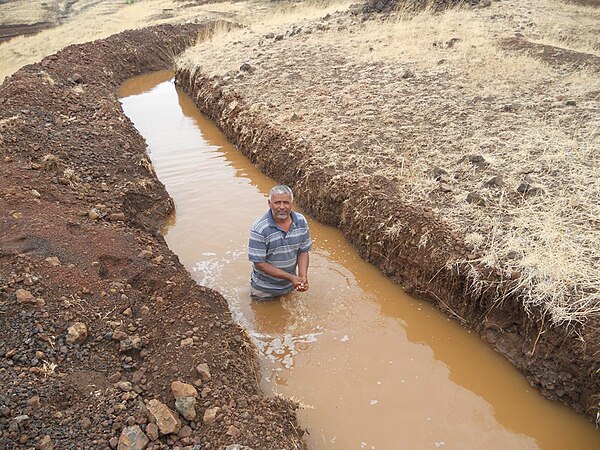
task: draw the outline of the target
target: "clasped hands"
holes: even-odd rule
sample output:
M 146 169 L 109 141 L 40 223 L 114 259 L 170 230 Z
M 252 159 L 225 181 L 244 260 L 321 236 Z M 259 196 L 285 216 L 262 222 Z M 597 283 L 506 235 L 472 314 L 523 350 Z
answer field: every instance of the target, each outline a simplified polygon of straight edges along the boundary
M 309 288 L 308 278 L 305 275 L 304 277 L 300 276 L 294 276 L 292 280 L 292 283 L 295 290 L 302 292 L 307 291 Z

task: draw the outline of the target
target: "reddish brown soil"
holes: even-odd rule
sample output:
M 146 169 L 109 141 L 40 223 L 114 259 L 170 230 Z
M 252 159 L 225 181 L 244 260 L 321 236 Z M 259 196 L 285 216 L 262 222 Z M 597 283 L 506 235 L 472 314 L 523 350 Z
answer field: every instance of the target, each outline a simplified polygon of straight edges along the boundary
M 551 326 L 537 310 L 525 311 L 517 292 L 498 303 L 499 294 L 511 291 L 512 281 L 504 281 L 489 269 L 485 275 L 496 288 L 482 291 L 463 272 L 457 273 L 446 262 L 476 257 L 463 245 L 464 240 L 430 210 L 388 194 L 396 191 L 391 182 L 382 177 L 364 178 L 350 173 L 343 177 L 334 177 L 332 172 L 311 160 L 311 147 L 283 127 L 271 124 L 249 113 L 251 109 L 235 91 L 234 85 L 217 77 L 206 77 L 198 70 L 193 76 L 185 69 L 176 74 L 177 83 L 187 91 L 204 113 L 217 123 L 231 141 L 263 171 L 274 178 L 295 188 L 302 208 L 324 223 L 338 227 L 366 260 L 376 265 L 384 273 L 418 297 L 429 300 L 467 327 L 472 329 L 523 372 L 533 386 L 552 399 L 558 399 L 594 419 L 599 411 L 600 379 L 597 375 L 600 368 L 600 340 L 598 323 L 592 320 L 579 329 Z M 410 224 L 397 236 L 390 236 L 381 225 L 389 221 Z M 423 234 L 429 236 L 427 253 L 420 247 L 420 238 Z M 355 214 L 365 209 L 365 205 L 372 205 L 368 214 Z
M 219 448 L 236 443 L 257 449 L 300 448 L 302 432 L 297 427 L 293 403 L 279 398 L 265 398 L 259 390 L 255 350 L 243 330 L 233 322 L 223 296 L 195 284 L 158 232 L 159 225 L 173 209 L 173 203 L 147 163 L 144 141 L 121 110 L 116 91 L 123 80 L 147 71 L 171 68 L 172 57 L 194 40 L 201 26 L 154 27 L 68 48 L 33 65 L 22 68 L 0 87 L 0 312 L 0 448 L 47 448 L 42 439 L 49 435 L 54 448 L 114 449 L 123 428 L 137 424 L 145 431 L 149 421 L 144 402 L 155 398 L 174 408 L 170 385 L 177 380 L 198 386 L 197 419 L 186 421 L 180 435 L 168 434 L 152 441 L 147 448 Z M 77 321 L 87 325 L 88 337 L 76 345 L 66 341 L 67 329 Z M 205 424 L 202 419 L 207 408 L 220 407 L 215 423 Z M 211 379 L 202 378 L 195 366 L 207 362 Z M 16 292 L 30 291 L 32 298 L 19 303 Z M 138 343 L 128 350 L 125 337 Z

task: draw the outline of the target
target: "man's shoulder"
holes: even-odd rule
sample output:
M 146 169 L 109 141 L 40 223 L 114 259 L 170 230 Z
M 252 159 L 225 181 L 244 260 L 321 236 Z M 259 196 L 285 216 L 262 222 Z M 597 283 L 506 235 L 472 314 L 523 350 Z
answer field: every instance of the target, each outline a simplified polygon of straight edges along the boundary
M 308 223 L 304 215 L 298 212 L 294 211 L 293 210 L 293 214 L 296 216 L 296 220 L 299 226 L 305 227 L 308 228 Z
M 251 230 L 256 232 L 261 233 L 270 226 L 270 210 L 269 210 L 255 221 L 252 226 Z

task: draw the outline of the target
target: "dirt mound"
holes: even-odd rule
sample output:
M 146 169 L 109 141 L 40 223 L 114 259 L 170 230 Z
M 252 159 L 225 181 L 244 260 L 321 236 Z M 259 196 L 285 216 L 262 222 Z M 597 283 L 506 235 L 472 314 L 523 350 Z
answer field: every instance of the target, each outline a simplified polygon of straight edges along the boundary
M 0 43 L 1 43 L 10 39 L 17 36 L 34 34 L 40 31 L 55 26 L 51 23 L 47 22 L 40 22 L 32 24 L 22 24 L 0 25 Z
M 223 296 L 195 284 L 157 231 L 160 223 L 174 208 L 145 155 L 145 142 L 122 111 L 115 92 L 123 80 L 147 71 L 171 68 L 173 57 L 195 39 L 200 26 L 162 26 L 120 34 L 101 41 L 70 47 L 14 74 L 0 87 L 0 171 L 0 329 L 4 330 L 0 348 L 0 441 L 2 448 L 117 448 L 164 448 L 169 444 L 185 448 L 219 448 L 228 444 L 258 448 L 298 448 L 302 446 L 292 403 L 279 398 L 264 398 L 259 390 L 255 350 L 245 333 L 233 321 Z
M 489 6 L 492 2 L 489 0 L 368 0 L 363 8 L 363 12 L 375 12 L 386 13 L 400 10 L 409 11 L 417 11 L 429 8 L 438 11 L 462 5 L 480 5 Z

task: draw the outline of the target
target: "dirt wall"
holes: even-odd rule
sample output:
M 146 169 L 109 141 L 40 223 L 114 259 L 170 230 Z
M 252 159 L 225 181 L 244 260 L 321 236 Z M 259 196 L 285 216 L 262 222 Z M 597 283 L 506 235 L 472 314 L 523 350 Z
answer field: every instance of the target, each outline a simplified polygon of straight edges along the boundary
M 36 64 L 25 66 L 0 85 L 0 331 L 0 448 L 164 448 L 168 446 L 214 448 L 236 445 L 258 448 L 302 448 L 301 431 L 297 426 L 294 403 L 284 399 L 264 397 L 260 391 L 256 351 L 245 332 L 233 321 L 225 299 L 218 293 L 196 285 L 159 233 L 159 225 L 173 210 L 173 203 L 146 156 L 146 143 L 122 111 L 116 92 L 123 80 L 146 72 L 172 68 L 173 57 L 197 39 L 199 25 L 165 26 L 121 33 L 104 40 L 68 47 Z
M 252 113 L 251 109 L 235 91 L 235 85 L 216 77 L 210 78 L 199 72 L 179 70 L 175 80 L 194 99 L 201 110 L 216 122 L 230 140 L 266 174 L 295 188 L 301 207 L 323 223 L 338 227 L 366 260 L 376 265 L 382 272 L 416 296 L 430 301 L 467 327 L 474 330 L 497 351 L 508 359 L 547 397 L 559 400 L 594 419 L 599 411 L 600 381 L 596 375 L 600 367 L 598 357 L 598 336 L 593 335 L 598 324 L 588 323 L 587 327 L 569 328 L 549 325 L 540 311 L 524 310 L 518 291 L 512 292 L 519 275 L 515 273 L 514 280 L 503 280 L 494 273 L 480 268 L 496 288 L 483 290 L 478 280 L 469 278 L 468 268 L 452 266 L 449 262 L 477 257 L 464 246 L 462 237 L 455 234 L 451 227 L 429 210 L 395 197 L 387 179 L 347 173 L 333 173 L 311 161 L 311 148 L 287 130 L 266 122 Z M 389 233 L 388 223 L 402 223 L 395 233 Z

